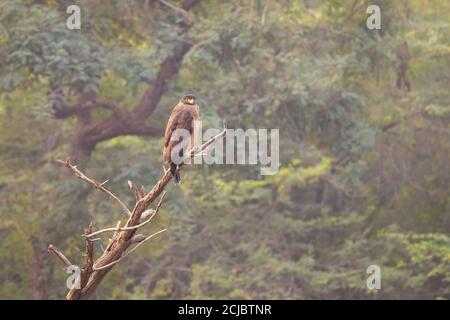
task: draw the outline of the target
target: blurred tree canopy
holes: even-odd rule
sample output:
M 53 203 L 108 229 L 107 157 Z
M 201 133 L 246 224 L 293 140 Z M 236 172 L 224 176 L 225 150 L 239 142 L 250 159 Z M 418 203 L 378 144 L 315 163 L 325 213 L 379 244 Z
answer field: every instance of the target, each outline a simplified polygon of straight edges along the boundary
M 91 220 L 97 228 L 112 225 L 123 214 L 100 195 L 62 171 L 54 160 L 69 155 L 95 179 L 110 179 L 110 187 L 131 204 L 133 195 L 127 190 L 127 179 L 150 188 L 162 172 L 162 134 L 169 112 L 181 95 L 192 91 L 199 99 L 204 127 L 219 127 L 226 118 L 230 128 L 280 128 L 280 173 L 261 177 L 256 166 L 194 166 L 186 171 L 182 185 L 169 188 L 168 200 L 155 225 L 170 228 L 166 234 L 140 249 L 110 273 L 97 291 L 96 298 L 149 299 L 217 298 L 232 299 L 450 299 L 450 156 L 450 2 L 433 0 L 351 0 L 285 0 L 83 1 L 7 0 L 0 3 L 0 273 L 0 299 L 56 299 L 64 296 L 66 274 L 46 250 L 48 243 L 56 243 L 71 257 L 80 257 L 83 247 L 80 235 Z M 376 3 L 381 9 L 381 30 L 366 29 L 367 5 Z M 366 288 L 366 267 L 379 264 L 382 277 L 380 291 Z M 72 3 L 81 7 L 81 30 L 68 30 L 66 8 Z

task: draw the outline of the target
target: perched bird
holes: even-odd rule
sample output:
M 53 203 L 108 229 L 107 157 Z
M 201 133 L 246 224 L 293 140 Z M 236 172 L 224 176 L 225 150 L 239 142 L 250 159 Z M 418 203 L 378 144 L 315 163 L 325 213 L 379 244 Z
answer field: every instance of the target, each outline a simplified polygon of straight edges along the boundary
M 194 95 L 189 94 L 182 97 L 178 103 L 174 108 L 169 118 L 165 132 L 165 141 L 163 153 L 164 161 L 170 165 L 170 170 L 175 183 L 178 184 L 181 180 L 178 169 L 179 163 L 174 163 L 172 153 L 178 152 L 178 156 L 182 158 L 184 150 L 189 150 L 194 144 L 194 121 L 199 120 L 200 115 L 199 112 L 199 107 L 196 103 L 196 99 Z M 190 135 L 190 141 L 183 141 L 180 136 L 179 138 L 173 135 L 176 129 L 184 129 L 188 131 Z

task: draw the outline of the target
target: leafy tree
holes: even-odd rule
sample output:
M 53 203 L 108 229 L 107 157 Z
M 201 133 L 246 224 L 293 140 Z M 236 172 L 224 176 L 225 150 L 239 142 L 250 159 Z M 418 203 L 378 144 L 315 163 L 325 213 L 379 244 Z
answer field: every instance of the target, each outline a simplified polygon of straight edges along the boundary
M 0 125 L 0 199 L 0 298 L 61 298 L 65 292 L 65 274 L 45 253 L 48 242 L 60 243 L 69 256 L 79 256 L 81 230 L 92 220 L 96 226 L 111 225 L 121 214 L 101 197 L 59 171 L 53 160 L 68 155 L 99 180 L 108 178 L 113 189 L 131 204 L 127 180 L 150 187 L 161 173 L 162 127 L 171 108 L 182 94 L 193 91 L 199 98 L 204 127 L 219 127 L 225 118 L 231 128 L 280 128 L 280 173 L 263 177 L 256 166 L 195 166 L 187 172 L 180 187 L 171 187 L 167 203 L 156 222 L 170 230 L 148 250 L 143 249 L 115 269 L 98 290 L 97 298 L 171 298 L 392 299 L 402 298 L 448 299 L 449 267 L 449 136 L 450 5 L 443 1 L 369 1 L 382 7 L 382 30 L 366 30 L 368 0 L 241 1 L 75 1 L 82 9 L 82 30 L 69 30 L 65 27 L 66 1 L 4 1 L 0 6 Z M 382 267 L 382 290 L 366 289 L 366 268 L 373 263 Z

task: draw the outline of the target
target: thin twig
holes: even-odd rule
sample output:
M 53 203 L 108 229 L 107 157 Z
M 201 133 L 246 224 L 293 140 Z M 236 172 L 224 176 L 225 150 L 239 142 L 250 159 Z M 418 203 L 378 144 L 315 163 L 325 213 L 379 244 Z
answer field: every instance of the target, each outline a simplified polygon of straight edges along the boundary
M 166 231 L 168 229 L 163 229 L 147 237 L 123 255 L 123 256 L 116 260 L 112 262 L 100 267 L 96 267 L 94 266 L 93 270 L 96 271 L 98 271 L 106 269 L 118 263 L 123 259 L 134 251 L 141 245 L 148 240 L 161 233 Z
M 158 213 L 159 210 L 162 204 L 167 192 L 165 191 L 164 191 L 160 199 L 160 200 L 157 205 L 155 210 L 155 214 Z
M 224 119 L 223 123 L 223 127 L 224 127 L 223 131 L 218 134 L 210 139 L 204 143 L 198 148 L 192 148 L 188 154 L 189 154 L 191 158 L 195 157 L 198 154 L 202 153 L 206 148 L 217 140 L 225 135 L 227 131 L 227 123 Z
M 157 235 L 166 231 L 168 229 L 166 228 L 150 235 L 140 242 L 134 247 L 127 252 L 126 252 L 122 258 L 124 258 L 130 254 L 134 251 L 145 242 L 150 239 Z
M 48 251 L 52 253 L 67 267 L 71 266 L 72 264 L 68 258 L 55 246 L 51 244 L 48 247 Z
M 113 242 L 112 240 L 117 234 L 117 232 L 114 232 L 113 236 L 109 239 L 108 246 L 107 244 L 106 249 L 103 249 L 102 247 L 103 252 L 107 251 L 107 249 L 108 251 Z M 121 221 L 119 220 L 116 225 L 116 229 L 119 229 L 121 224 Z
M 139 191 L 136 186 L 132 181 L 128 181 L 128 184 L 130 189 L 133 193 L 135 197 L 135 199 L 136 201 L 140 199 L 141 197 Z
M 93 241 L 89 238 L 86 237 L 85 252 L 86 256 L 86 260 L 84 269 L 85 273 L 85 277 L 89 275 L 92 271 L 92 269 L 94 262 L 94 252 Z M 92 232 L 93 227 L 92 222 L 86 230 L 85 229 L 85 234 L 88 234 Z
M 116 229 L 119 229 L 121 224 L 121 221 L 119 220 L 116 225 Z M 113 237 L 115 234 L 114 232 Z
M 89 234 L 84 234 L 81 236 L 88 238 L 108 232 L 112 232 L 132 230 L 137 229 L 145 225 L 150 222 L 157 213 L 162 204 L 164 198 L 166 194 L 166 192 L 164 192 L 155 210 L 149 218 L 143 222 L 137 225 L 129 227 L 120 227 L 120 221 L 119 221 L 117 226 L 112 228 L 105 228 Z
M 125 213 L 129 216 L 131 213 L 129 209 L 125 206 L 121 200 L 105 187 L 104 186 L 104 185 L 107 181 L 100 183 L 88 177 L 78 169 L 76 165 L 72 165 L 68 157 L 67 160 L 63 161 L 64 160 L 55 160 L 59 163 L 62 164 L 68 168 L 72 170 L 72 171 L 76 176 L 82 180 L 87 182 L 96 189 L 98 189 L 102 191 L 107 194 L 117 202 Z
M 115 227 L 102 229 L 87 235 L 81 235 L 84 237 L 88 238 L 105 233 L 110 232 L 121 231 L 125 231 L 134 230 L 139 228 L 145 225 L 149 222 L 151 221 L 155 214 L 154 212 L 150 217 L 150 218 L 144 221 L 144 222 L 134 226 L 128 227 Z

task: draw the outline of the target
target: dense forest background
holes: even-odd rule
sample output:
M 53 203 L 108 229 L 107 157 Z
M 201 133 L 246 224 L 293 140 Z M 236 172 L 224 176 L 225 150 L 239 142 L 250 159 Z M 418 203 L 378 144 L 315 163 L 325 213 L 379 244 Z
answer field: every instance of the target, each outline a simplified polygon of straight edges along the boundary
M 108 227 L 124 217 L 122 212 L 102 195 L 72 176 L 54 160 L 69 157 L 81 168 L 99 181 L 110 179 L 108 186 L 129 204 L 135 203 L 126 181 L 150 188 L 162 173 L 162 135 L 170 110 L 184 93 L 194 93 L 198 98 L 205 127 L 221 128 L 224 118 L 230 128 L 280 128 L 280 173 L 261 177 L 258 166 L 198 165 L 184 171 L 181 186 L 169 185 L 167 200 L 152 228 L 169 230 L 137 250 L 109 273 L 93 297 L 99 299 L 450 299 L 450 138 L 450 2 L 437 0 L 366 1 L 362 0 L 282 0 L 86 1 L 0 1 L 0 299 L 61 299 L 66 292 L 66 274 L 57 260 L 46 252 L 48 243 L 56 243 L 75 263 L 81 263 L 83 229 L 92 221 L 96 227 Z M 366 29 L 367 5 L 376 3 L 381 9 L 381 30 Z M 68 30 L 66 8 L 72 3 L 81 6 L 81 30 Z M 381 268 L 381 290 L 368 290 L 366 268 L 373 263 Z

